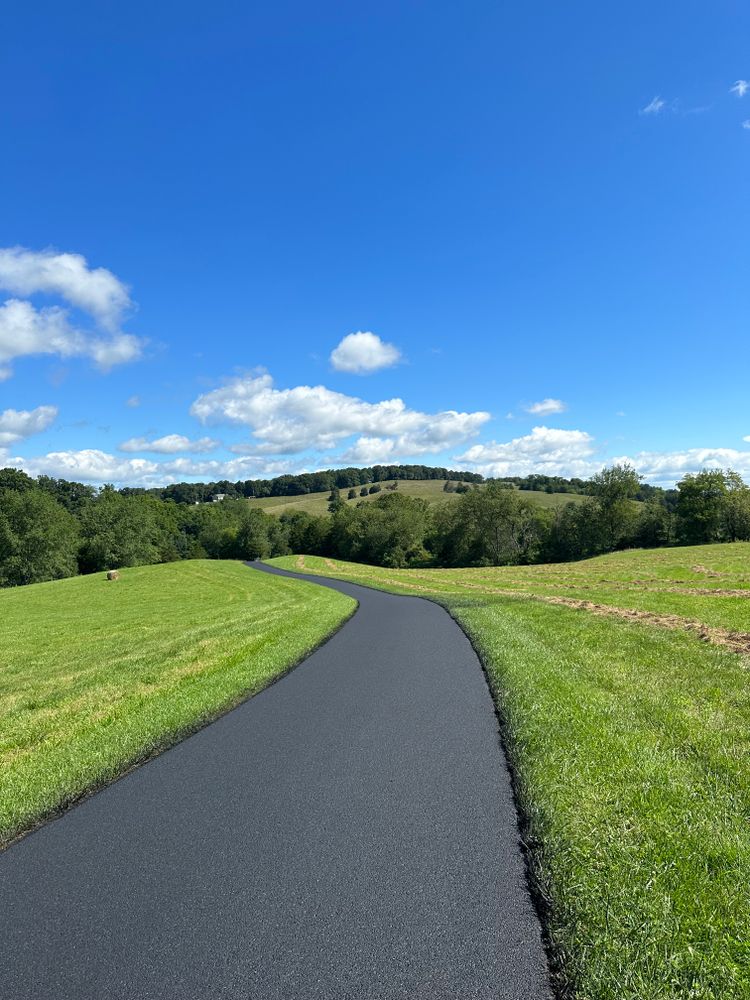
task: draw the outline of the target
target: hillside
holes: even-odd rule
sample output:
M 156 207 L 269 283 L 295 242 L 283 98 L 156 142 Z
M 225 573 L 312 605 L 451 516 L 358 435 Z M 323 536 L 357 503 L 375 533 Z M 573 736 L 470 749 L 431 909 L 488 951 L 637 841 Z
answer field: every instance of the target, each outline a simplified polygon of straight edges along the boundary
M 4 623 L 0 657 L 0 844 L 88 789 L 111 780 L 134 762 L 169 744 L 260 689 L 299 660 L 329 634 L 355 609 L 353 600 L 333 592 L 250 571 L 239 563 L 198 560 L 121 570 L 121 580 L 109 583 L 102 573 L 0 591 L 0 619 Z
M 301 510 L 312 515 L 327 515 L 330 491 L 319 492 L 293 496 L 254 498 L 248 500 L 249 504 L 271 514 L 279 514 L 292 510 Z M 398 490 L 401 494 L 426 500 L 429 504 L 448 502 L 454 502 L 461 494 L 443 492 L 444 480 L 398 480 Z M 544 507 L 556 508 L 570 502 L 579 502 L 584 499 L 580 494 L 560 493 L 549 493 L 537 491 L 521 491 L 521 495 Z M 360 496 L 360 487 L 356 488 L 356 497 L 351 500 L 347 499 L 348 490 L 344 489 L 340 493 L 342 500 L 351 505 L 355 505 L 362 501 L 372 501 L 387 491 L 387 483 L 381 483 L 382 493 L 369 494 L 365 497 Z

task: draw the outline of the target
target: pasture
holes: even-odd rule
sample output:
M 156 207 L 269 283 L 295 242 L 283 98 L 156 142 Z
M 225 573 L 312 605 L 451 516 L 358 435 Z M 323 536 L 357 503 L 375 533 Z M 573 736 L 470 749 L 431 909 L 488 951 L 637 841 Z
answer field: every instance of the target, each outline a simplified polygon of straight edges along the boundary
M 164 748 L 267 685 L 312 650 L 354 611 L 355 601 L 334 592 L 251 571 L 239 562 L 192 561 L 122 570 L 120 580 L 111 583 L 98 574 L 0 591 L 0 845 L 83 793 L 114 779 L 131 765 Z
M 319 492 L 292 496 L 279 496 L 248 499 L 250 506 L 258 508 L 269 514 L 279 515 L 287 511 L 300 510 L 312 515 L 327 515 L 330 491 Z M 430 504 L 455 502 L 461 495 L 454 492 L 443 492 L 444 480 L 398 480 L 398 492 L 404 495 L 423 499 Z M 569 502 L 580 502 L 585 498 L 579 494 L 561 493 L 550 494 L 540 491 L 522 491 L 521 495 L 544 507 L 555 509 Z M 346 503 L 353 506 L 362 501 L 371 502 L 387 492 L 388 481 L 380 484 L 382 488 L 381 492 L 360 497 L 360 487 L 355 487 L 357 497 L 347 500 L 348 489 L 340 490 L 341 499 Z

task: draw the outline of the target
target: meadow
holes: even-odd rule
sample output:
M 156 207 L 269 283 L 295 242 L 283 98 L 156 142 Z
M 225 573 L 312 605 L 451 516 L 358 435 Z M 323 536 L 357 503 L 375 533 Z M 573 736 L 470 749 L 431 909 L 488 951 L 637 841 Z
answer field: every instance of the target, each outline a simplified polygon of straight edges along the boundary
M 114 779 L 133 764 L 166 747 L 268 685 L 330 635 L 356 608 L 355 602 L 335 592 L 255 572 L 237 562 L 200 560 L 124 569 L 118 582 L 107 582 L 103 573 L 0 591 L 0 846 L 89 790 Z
M 620 552 L 572 564 L 445 570 L 393 570 L 313 557 L 284 557 L 271 560 L 275 565 L 439 600 L 460 623 L 481 655 L 495 699 L 513 772 L 535 889 L 545 921 L 559 992 L 585 1000 L 738 1000 L 750 996 L 750 628 L 750 543 Z
M 327 515 L 330 491 L 290 496 L 278 496 L 248 499 L 248 503 L 251 507 L 261 509 L 266 513 L 279 515 L 287 511 L 300 510 L 312 515 Z M 443 492 L 444 480 L 399 480 L 397 490 L 403 495 L 423 499 L 429 504 L 453 502 L 461 495 L 454 492 Z M 529 490 L 520 492 L 522 496 L 546 508 L 557 508 L 569 502 L 580 502 L 584 499 L 583 495 L 568 493 L 550 493 Z M 341 499 L 346 503 L 353 506 L 362 501 L 371 502 L 386 493 L 388 482 L 383 482 L 381 492 L 360 497 L 360 487 L 356 487 L 356 498 L 347 500 L 348 489 L 340 490 Z

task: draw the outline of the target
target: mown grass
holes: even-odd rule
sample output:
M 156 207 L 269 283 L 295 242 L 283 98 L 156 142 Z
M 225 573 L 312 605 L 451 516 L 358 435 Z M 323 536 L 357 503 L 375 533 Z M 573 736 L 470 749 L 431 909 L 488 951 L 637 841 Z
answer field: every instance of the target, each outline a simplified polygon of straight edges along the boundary
M 84 792 L 117 777 L 133 763 L 170 744 L 263 687 L 316 646 L 354 611 L 355 601 L 332 591 L 254 572 L 239 563 L 196 561 L 122 570 L 119 582 L 109 584 L 101 574 L 0 591 L 0 845 Z
M 287 511 L 301 510 L 313 515 L 328 515 L 329 491 L 293 496 L 269 497 L 248 499 L 248 503 L 263 510 L 267 513 L 279 515 Z M 401 494 L 426 500 L 430 504 L 455 502 L 461 494 L 443 492 L 444 480 L 398 480 L 398 490 Z M 555 508 L 570 502 L 580 502 L 585 498 L 578 494 L 550 494 L 539 491 L 523 491 L 520 495 L 544 507 Z M 364 498 L 359 495 L 360 487 L 356 488 L 357 497 L 351 500 L 347 499 L 348 489 L 341 490 L 341 500 L 353 506 L 362 501 L 371 502 L 386 493 L 387 483 L 383 482 L 381 493 L 369 494 Z
M 749 627 L 747 597 L 673 594 L 671 587 L 744 591 L 750 584 L 750 545 L 740 544 L 617 554 L 566 566 L 444 571 L 392 571 L 306 557 L 305 569 L 440 600 L 465 628 L 482 656 L 503 722 L 539 892 L 549 901 L 546 921 L 561 989 L 583 1000 L 740 1000 L 750 993 L 750 658 L 703 641 L 688 631 L 597 615 L 535 599 L 570 594 L 569 586 L 619 602 L 618 607 L 636 606 L 645 593 L 659 613 L 668 599 L 679 598 L 690 615 L 708 614 L 715 601 L 722 607 L 716 619 Z M 299 569 L 298 558 L 274 559 L 274 563 Z

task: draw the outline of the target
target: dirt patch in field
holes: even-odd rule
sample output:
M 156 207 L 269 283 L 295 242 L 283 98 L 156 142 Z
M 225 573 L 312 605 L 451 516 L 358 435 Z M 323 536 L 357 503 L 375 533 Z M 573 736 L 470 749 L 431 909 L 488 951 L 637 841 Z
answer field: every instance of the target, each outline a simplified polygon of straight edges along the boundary
M 298 555 L 296 562 L 296 568 L 299 570 L 305 570 L 305 555 Z
M 719 645 L 745 655 L 750 654 L 750 633 L 730 630 L 708 626 L 703 623 L 675 615 L 657 613 L 633 609 L 624 609 L 583 600 L 552 596 L 536 598 L 546 603 L 565 606 L 590 612 L 594 614 L 647 623 L 674 630 L 683 630 L 696 634 L 704 641 Z
M 725 575 L 717 571 L 712 570 L 700 564 L 697 564 L 691 567 L 691 571 L 695 573 L 715 578 L 719 578 Z

